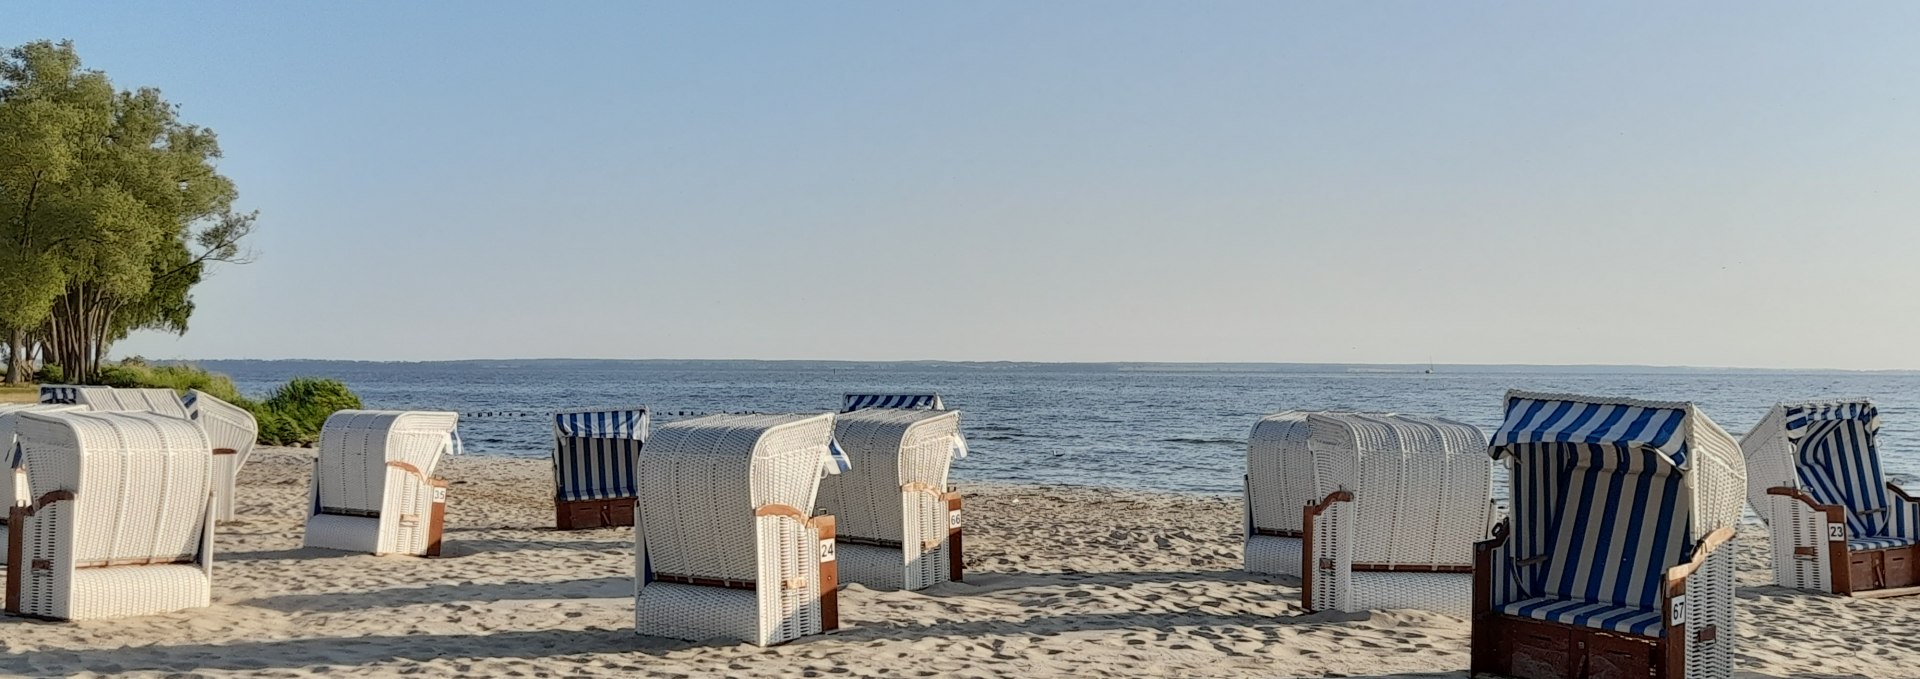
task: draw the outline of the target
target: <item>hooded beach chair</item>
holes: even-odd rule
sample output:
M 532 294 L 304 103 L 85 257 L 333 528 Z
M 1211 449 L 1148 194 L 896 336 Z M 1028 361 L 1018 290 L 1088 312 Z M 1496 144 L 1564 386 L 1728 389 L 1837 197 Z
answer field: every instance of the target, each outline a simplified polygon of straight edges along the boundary
M 813 415 L 713 415 L 670 423 L 657 428 L 639 453 L 636 540 L 635 630 L 640 634 L 689 640 L 726 639 L 769 646 L 838 627 L 833 516 L 812 516 L 821 475 L 843 469 L 831 450 L 834 414 Z
M 165 416 L 188 419 L 198 424 L 206 431 L 214 459 L 215 515 L 218 521 L 231 521 L 235 518 L 234 503 L 238 475 L 259 438 L 256 418 L 249 411 L 198 390 L 189 390 L 184 397 L 169 389 L 135 389 L 100 387 L 60 387 L 73 393 L 71 402 L 99 412 L 149 412 Z
M 1246 567 L 1250 572 L 1300 576 L 1303 583 L 1303 603 L 1308 610 L 1360 611 L 1411 608 L 1468 616 L 1472 605 L 1473 544 L 1487 536 L 1491 517 L 1491 465 L 1485 456 L 1485 437 L 1472 426 L 1443 419 L 1410 415 L 1327 412 L 1284 412 L 1263 417 L 1250 436 L 1246 485 Z
M 16 443 L 15 430 L 19 415 L 28 412 L 53 412 L 84 411 L 84 407 L 70 404 L 42 403 L 22 404 L 0 403 L 0 459 L 6 462 L 6 477 L 0 480 L 0 518 L 7 518 L 8 508 L 23 503 L 31 503 L 33 498 L 28 487 L 27 477 L 20 450 Z M 4 546 L 7 535 L 7 521 L 0 521 L 0 565 L 5 563 Z
M 6 609 L 12 613 L 45 618 L 75 620 L 155 614 L 209 605 L 212 551 L 211 463 L 204 432 L 188 421 L 145 413 L 31 412 L 17 416 L 16 431 L 34 499 L 29 504 L 12 506 L 8 546 Z
M 331 415 L 323 425 L 310 494 L 310 512 L 305 531 L 304 546 L 379 554 L 437 556 L 440 552 L 447 484 L 434 475 L 443 456 L 459 452 L 456 412 L 342 410 Z
M 1508 518 L 1497 525 L 1494 537 L 1477 545 L 1471 661 L 1474 676 L 1730 678 L 1735 650 L 1735 554 L 1730 544 L 1745 501 L 1746 469 L 1735 440 L 1692 404 L 1515 392 L 1506 395 L 1504 422 L 1489 442 L 1491 455 L 1510 464 L 1512 492 Z
M 554 415 L 554 454 L 556 526 L 563 530 L 634 525 L 634 499 L 637 493 L 634 473 L 636 458 L 649 432 L 650 416 L 645 406 L 613 409 L 589 409 L 559 412 Z
M 1777 405 L 1740 441 L 1749 468 L 1748 500 L 1767 527 L 1772 539 L 1775 582 L 1782 586 L 1846 595 L 1887 596 L 1920 593 L 1920 502 L 1886 479 L 1876 438 L 1879 425 L 1877 409 L 1866 400 Z
M 965 456 L 965 444 L 959 428 L 960 411 L 869 408 L 836 416 L 834 437 L 851 462 L 851 470 L 822 480 L 820 491 L 820 508 L 835 517 L 840 580 L 856 582 L 878 590 L 916 590 L 962 577 L 960 494 L 948 491 L 947 481 L 952 459 Z

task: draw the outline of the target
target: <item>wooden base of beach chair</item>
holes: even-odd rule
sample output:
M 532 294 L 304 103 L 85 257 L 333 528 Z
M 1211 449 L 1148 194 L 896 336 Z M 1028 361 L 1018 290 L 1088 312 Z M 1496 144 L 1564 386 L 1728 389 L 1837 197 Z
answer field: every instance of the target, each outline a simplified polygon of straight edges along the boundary
M 1920 564 L 1920 544 L 1885 549 L 1850 551 L 1846 555 L 1847 593 L 1861 597 L 1877 597 L 1898 596 L 1920 590 L 1920 570 L 1915 567 Z
M 955 582 L 963 582 L 964 564 L 963 551 L 962 502 L 961 495 L 955 491 L 944 494 L 949 514 L 948 552 L 949 560 L 949 580 Z
M 561 530 L 575 530 L 634 525 L 634 497 L 600 500 L 556 501 L 556 527 Z
M 1512 677 L 1516 679 L 1598 679 L 1612 677 L 1655 677 L 1678 679 L 1684 676 L 1684 655 L 1673 649 L 1667 639 L 1645 637 L 1557 623 L 1494 614 L 1475 621 L 1472 663 L 1472 677 Z
M 442 537 L 445 521 L 445 507 L 448 489 L 448 482 L 441 478 L 433 478 L 429 482 L 432 494 L 432 501 L 428 526 L 427 543 L 424 555 L 430 557 L 436 557 L 441 555 L 442 545 Z
M 839 630 L 838 601 L 838 567 L 835 536 L 836 522 L 835 517 L 831 515 L 814 516 L 809 520 L 819 537 L 820 545 L 820 561 L 819 565 L 821 630 L 824 633 Z

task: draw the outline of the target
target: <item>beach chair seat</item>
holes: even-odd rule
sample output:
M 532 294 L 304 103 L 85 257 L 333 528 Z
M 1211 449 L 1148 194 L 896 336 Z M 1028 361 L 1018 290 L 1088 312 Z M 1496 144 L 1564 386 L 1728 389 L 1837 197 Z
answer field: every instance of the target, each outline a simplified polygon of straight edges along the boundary
M 1650 607 L 1547 596 L 1540 596 L 1506 604 L 1500 607 L 1500 612 L 1508 615 L 1650 637 L 1664 636 L 1666 632 L 1662 611 Z
M 959 428 L 959 410 L 868 408 L 842 414 L 835 419 L 835 440 L 850 462 L 850 469 L 822 480 L 819 496 L 820 509 L 835 516 L 840 581 L 857 582 L 874 589 L 915 590 L 962 578 L 960 495 L 947 490 L 951 461 L 965 455 L 965 444 Z
M 303 546 L 378 554 L 436 556 L 440 553 L 447 483 L 434 475 L 443 456 L 459 452 L 456 412 L 343 410 L 333 414 L 324 422 L 310 490 L 309 509 L 303 540 Z
M 1746 470 L 1734 439 L 1691 404 L 1520 392 L 1507 394 L 1504 421 L 1488 445 L 1493 458 L 1507 462 L 1511 473 L 1509 514 L 1496 525 L 1492 538 L 1475 545 L 1471 674 L 1572 679 L 1615 677 L 1729 679 L 1735 654 L 1735 553 L 1729 546 L 1742 510 Z
M 1879 412 L 1869 400 L 1839 401 L 1776 405 L 1740 441 L 1749 467 L 1748 498 L 1771 535 L 1774 578 L 1778 585 L 1834 594 L 1884 596 L 1920 592 L 1920 503 L 1886 478 L 1878 447 Z
M 210 605 L 213 531 L 211 461 L 204 432 L 186 420 L 144 413 L 36 412 L 19 415 L 15 428 L 34 500 L 11 507 L 8 543 L 6 610 L 17 614 L 54 619 L 75 620 L 145 615 Z
M 1310 611 L 1331 610 L 1354 612 L 1385 609 L 1422 609 L 1466 617 L 1471 611 L 1473 544 L 1486 536 L 1491 512 L 1492 465 L 1485 456 L 1484 436 L 1472 426 L 1438 418 L 1399 414 L 1289 411 L 1264 417 L 1253 427 L 1248 450 L 1245 504 L 1246 534 L 1245 567 L 1249 572 L 1301 576 L 1303 605 Z
M 638 455 L 635 539 L 635 630 L 640 634 L 696 641 L 724 639 L 767 646 L 838 628 L 837 569 L 833 517 L 812 515 L 821 475 L 843 469 L 832 453 L 833 413 L 814 415 L 714 415 L 670 423 L 656 429 Z
M 565 411 L 554 414 L 554 447 L 553 452 L 556 528 L 563 530 L 634 525 L 634 499 L 637 493 L 635 471 L 636 459 L 650 430 L 650 412 L 643 406 L 623 408 L 601 408 Z

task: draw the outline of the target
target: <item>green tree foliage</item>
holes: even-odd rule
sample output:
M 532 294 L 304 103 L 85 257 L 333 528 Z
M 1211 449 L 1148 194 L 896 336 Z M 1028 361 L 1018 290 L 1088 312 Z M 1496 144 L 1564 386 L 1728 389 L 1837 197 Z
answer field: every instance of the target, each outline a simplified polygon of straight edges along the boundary
M 40 41 L 8 50 L 0 62 L 0 334 L 7 341 L 8 382 L 21 381 L 24 361 L 35 345 L 46 362 L 60 364 L 71 381 L 92 381 L 111 343 L 140 328 L 184 332 L 193 308 L 190 292 L 210 263 L 246 261 L 240 242 L 252 231 L 256 214 L 234 212 L 235 186 L 214 168 L 221 151 L 213 131 L 179 121 L 178 109 L 153 88 L 117 92 L 103 73 L 84 69 L 72 44 Z

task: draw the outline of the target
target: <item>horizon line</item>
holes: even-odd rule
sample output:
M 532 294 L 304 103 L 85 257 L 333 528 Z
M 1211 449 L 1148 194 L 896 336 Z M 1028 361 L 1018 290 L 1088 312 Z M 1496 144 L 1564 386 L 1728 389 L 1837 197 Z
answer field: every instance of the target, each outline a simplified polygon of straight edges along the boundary
M 1868 373 L 1920 373 L 1918 368 L 1876 368 L 1710 366 L 1702 365 L 1632 363 L 1505 363 L 1244 361 L 1113 360 L 1103 361 L 1026 360 L 1014 359 L 970 360 L 940 359 L 907 359 L 715 358 L 489 357 L 484 358 L 396 359 L 298 358 L 145 358 L 154 363 L 251 362 L 303 362 L 401 364 L 497 362 L 553 362 L 564 361 L 587 362 L 778 363 L 911 364 L 992 365 L 996 364 L 1094 366 L 1160 365 L 1175 366 L 1279 366 L 1302 367 L 1413 368 L 1425 366 L 1431 368 L 1647 369 L 1658 370 L 1709 370 L 1732 371 Z

